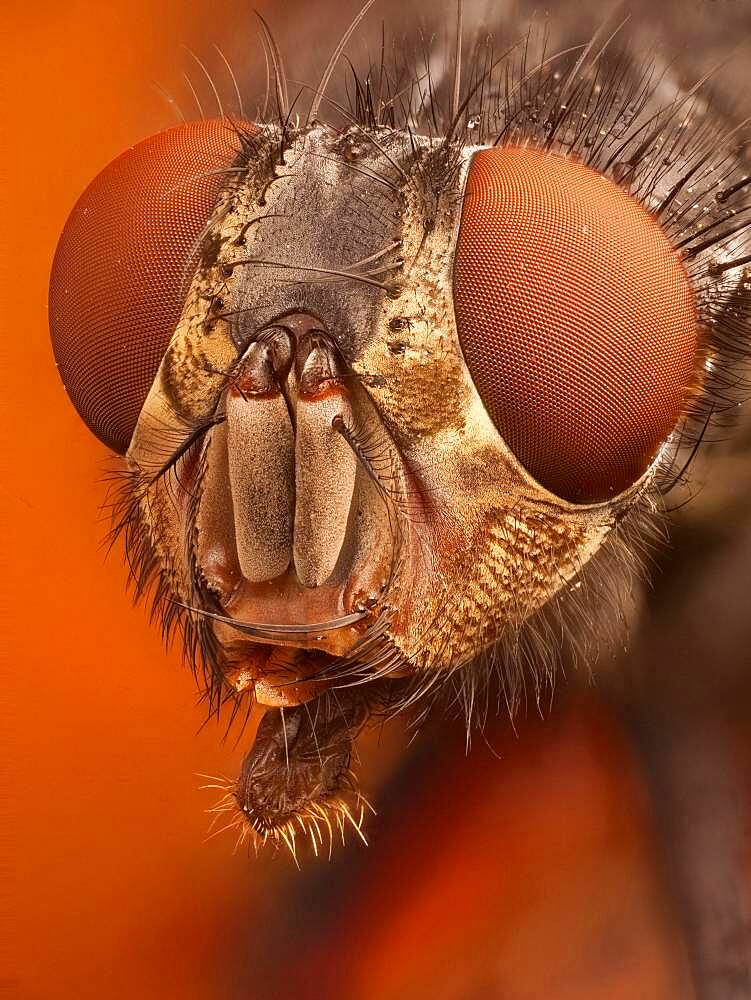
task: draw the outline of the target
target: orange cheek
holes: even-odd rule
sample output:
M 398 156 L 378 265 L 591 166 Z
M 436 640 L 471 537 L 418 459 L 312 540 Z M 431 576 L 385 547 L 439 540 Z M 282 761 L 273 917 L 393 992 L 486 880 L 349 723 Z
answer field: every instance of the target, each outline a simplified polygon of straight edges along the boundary
M 126 451 L 142 406 L 174 330 L 197 259 L 197 244 L 228 176 L 224 173 L 238 158 L 241 144 L 234 125 L 223 119 L 189 122 L 149 137 L 114 160 L 92 181 L 71 212 L 56 250 L 50 284 L 50 324 L 56 360 L 69 395 L 78 412 L 97 437 L 120 454 Z
M 601 174 L 575 161 L 535 149 L 511 147 L 482 150 L 475 155 L 469 168 L 454 270 L 454 299 L 459 337 L 468 368 L 490 417 L 519 461 L 545 487 L 560 498 L 580 503 L 603 501 L 629 488 L 645 471 L 676 424 L 696 383 L 699 360 L 698 324 L 693 291 L 683 265 L 660 226 L 639 202 Z

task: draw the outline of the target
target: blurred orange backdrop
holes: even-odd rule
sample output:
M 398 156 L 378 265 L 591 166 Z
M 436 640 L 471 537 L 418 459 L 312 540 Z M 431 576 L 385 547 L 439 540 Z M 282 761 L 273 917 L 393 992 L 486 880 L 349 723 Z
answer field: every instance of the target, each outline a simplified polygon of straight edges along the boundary
M 641 794 L 625 750 L 600 710 L 579 701 L 551 722 L 529 722 L 518 737 L 499 735 L 500 762 L 481 743 L 466 760 L 459 728 L 445 741 L 424 734 L 400 784 L 391 784 L 370 827 L 373 847 L 354 846 L 298 874 L 286 858 L 248 859 L 221 836 L 205 844 L 207 802 L 194 772 L 235 773 L 244 747 L 222 742 L 218 725 L 205 726 L 191 676 L 124 594 L 125 571 L 118 551 L 105 559 L 101 514 L 108 455 L 77 418 L 57 376 L 48 339 L 46 305 L 49 268 L 57 236 L 77 196 L 96 172 L 125 147 L 176 120 L 153 80 L 184 95 L 185 44 L 205 56 L 218 41 L 236 67 L 260 57 L 249 7 L 233 0 L 112 0 L 105 4 L 5 4 L 6 166 L 9 172 L 4 213 L 10 238 L 3 282 L 6 364 L 3 503 L 6 526 L 7 667 L 3 684 L 11 706 L 8 826 L 15 848 L 4 983 L 29 1000 L 149 998 L 398 998 L 669 998 L 686 996 L 684 964 L 659 890 Z M 288 39 L 300 28 L 294 2 L 261 7 Z M 315 20 L 345 24 L 353 12 L 319 4 Z

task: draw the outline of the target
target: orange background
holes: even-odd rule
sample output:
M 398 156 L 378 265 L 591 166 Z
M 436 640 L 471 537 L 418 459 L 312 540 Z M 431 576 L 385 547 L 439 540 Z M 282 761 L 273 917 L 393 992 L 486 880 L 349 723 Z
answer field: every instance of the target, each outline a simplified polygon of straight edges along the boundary
M 219 837 L 205 844 L 207 799 L 194 772 L 236 772 L 245 746 L 221 741 L 221 727 L 203 722 L 191 676 L 124 594 L 125 572 L 118 552 L 105 559 L 101 515 L 108 456 L 75 415 L 56 374 L 47 333 L 46 286 L 55 240 L 75 199 L 94 174 L 125 147 L 175 120 L 152 80 L 186 95 L 180 74 L 191 63 L 180 42 L 210 58 L 212 40 L 223 45 L 235 67 L 260 61 L 250 8 L 232 0 L 112 1 L 5 5 L 4 30 L 7 194 L 3 212 L 11 240 L 2 283 L 7 412 L 3 446 L 8 658 L 3 683 L 10 708 L 9 816 L 2 831 L 14 849 L 5 981 L 22 998 L 174 998 L 266 1000 L 278 996 L 364 1000 L 380 998 L 640 998 L 656 1000 L 687 996 L 684 961 L 659 888 L 642 795 L 626 751 L 600 709 L 580 699 L 548 721 L 523 724 L 518 740 L 499 726 L 499 762 L 480 741 L 466 760 L 458 724 L 425 734 L 376 804 L 380 815 L 369 823 L 371 849 L 355 845 L 297 874 L 288 860 L 231 855 L 232 841 Z M 283 37 L 296 37 L 295 4 L 261 6 Z M 400 737 L 385 739 L 382 768 L 393 768 Z M 344 27 L 352 12 L 320 6 L 319 12 Z

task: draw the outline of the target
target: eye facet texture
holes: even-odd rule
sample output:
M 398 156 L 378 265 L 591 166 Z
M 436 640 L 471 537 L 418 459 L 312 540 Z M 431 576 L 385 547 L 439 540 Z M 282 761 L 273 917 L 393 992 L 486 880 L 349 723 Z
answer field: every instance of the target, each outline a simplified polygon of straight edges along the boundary
M 508 147 L 482 150 L 474 155 L 468 174 L 454 267 L 454 302 L 460 343 L 473 381 L 494 424 L 525 469 L 554 495 L 577 504 L 604 501 L 630 487 L 645 471 L 676 424 L 697 379 L 698 327 L 693 290 L 682 264 L 658 222 L 637 201 L 614 182 L 581 163 L 533 148 Z
M 236 126 L 223 118 L 182 124 L 144 140 L 114 160 L 88 186 L 68 218 L 56 250 L 50 282 L 50 325 L 54 352 L 64 384 L 79 414 L 97 437 L 120 454 L 125 454 L 140 412 L 175 327 L 197 262 L 198 242 L 227 178 L 222 172 L 238 158 L 240 147 Z

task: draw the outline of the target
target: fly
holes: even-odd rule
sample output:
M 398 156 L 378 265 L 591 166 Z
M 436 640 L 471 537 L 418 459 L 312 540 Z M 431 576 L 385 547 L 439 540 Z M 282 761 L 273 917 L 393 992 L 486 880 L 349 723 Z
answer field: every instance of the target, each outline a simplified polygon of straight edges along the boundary
M 531 30 L 500 43 L 466 38 L 460 4 L 455 42 L 439 73 L 385 58 L 334 91 L 342 55 L 374 3 L 369 0 L 336 45 L 318 81 L 293 97 L 282 54 L 264 20 L 260 25 L 271 78 L 258 115 L 228 115 L 184 123 L 139 144 L 97 176 L 72 212 L 58 246 L 50 293 L 51 330 L 58 364 L 72 401 L 93 432 L 124 459 L 113 533 L 123 536 L 137 595 L 150 598 L 167 636 L 177 630 L 204 685 L 211 713 L 267 710 L 236 781 L 222 782 L 218 808 L 242 841 L 285 843 L 296 856 L 302 836 L 317 855 L 338 825 L 363 837 L 368 805 L 352 766 L 355 738 L 372 721 L 458 703 L 469 727 L 496 697 L 514 712 L 530 679 L 538 693 L 564 656 L 591 663 L 623 625 L 623 600 L 663 522 L 666 503 L 711 428 L 727 420 L 744 398 L 751 309 L 749 186 L 738 152 L 738 129 L 718 123 L 702 100 L 706 80 L 670 90 L 670 71 L 629 53 L 624 24 L 605 24 L 591 37 L 552 52 Z

